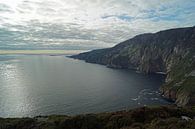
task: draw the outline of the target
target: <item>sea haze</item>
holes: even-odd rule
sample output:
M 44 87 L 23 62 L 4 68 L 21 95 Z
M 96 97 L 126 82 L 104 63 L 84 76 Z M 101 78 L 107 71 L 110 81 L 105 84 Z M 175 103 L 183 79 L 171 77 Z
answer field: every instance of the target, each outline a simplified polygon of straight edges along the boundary
M 71 115 L 85 113 L 92 113 L 110 111 L 133 108 L 145 105 L 153 105 L 170 104 L 159 96 L 158 87 L 163 83 L 164 79 L 163 75 L 146 75 L 130 70 L 125 70 L 113 69 L 100 65 L 87 63 L 83 61 L 68 58 L 63 55 L 59 56 L 39 55 L 0 55 L 0 117 L 14 117 L 35 116 L 39 115 L 62 114 Z

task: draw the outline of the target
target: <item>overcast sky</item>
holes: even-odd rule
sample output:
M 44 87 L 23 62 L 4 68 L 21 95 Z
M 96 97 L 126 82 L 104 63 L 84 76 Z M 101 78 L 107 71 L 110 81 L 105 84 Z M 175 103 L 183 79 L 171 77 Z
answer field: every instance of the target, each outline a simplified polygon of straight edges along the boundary
M 195 25 L 195 0 L 0 0 L 0 49 L 92 49 L 112 46 L 118 43 L 128 39 L 138 34 L 149 32 L 154 32 L 170 28 L 193 26 Z

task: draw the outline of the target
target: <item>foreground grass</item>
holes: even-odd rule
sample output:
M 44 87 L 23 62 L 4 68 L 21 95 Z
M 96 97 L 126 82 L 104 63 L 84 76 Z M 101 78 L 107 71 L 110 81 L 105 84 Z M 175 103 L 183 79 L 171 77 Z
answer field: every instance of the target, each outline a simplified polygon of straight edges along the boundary
M 0 129 L 195 129 L 195 120 L 193 119 L 195 116 L 195 107 L 190 107 L 180 108 L 172 106 L 162 106 L 160 107 L 144 107 L 131 110 L 127 111 L 121 111 L 109 113 L 90 114 L 73 116 L 62 116 L 57 115 L 47 116 L 40 116 L 32 118 L 0 118 Z M 191 120 L 182 119 L 182 115 L 191 118 Z

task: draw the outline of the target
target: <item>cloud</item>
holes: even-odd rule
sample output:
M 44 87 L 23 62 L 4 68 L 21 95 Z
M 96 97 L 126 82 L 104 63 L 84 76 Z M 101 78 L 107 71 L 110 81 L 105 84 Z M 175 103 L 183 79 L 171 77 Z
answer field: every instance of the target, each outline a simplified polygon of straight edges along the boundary
M 103 0 L 45 0 L 0 0 L 0 33 L 1 31 L 0 40 L 0 49 L 21 49 L 25 48 L 40 49 L 60 49 L 91 49 L 105 47 L 109 47 L 128 39 L 138 34 L 149 32 L 155 32 L 164 29 L 177 27 L 194 26 L 195 22 L 195 0 L 190 0 L 186 1 L 182 0 L 147 0 L 147 2 L 144 0 Z

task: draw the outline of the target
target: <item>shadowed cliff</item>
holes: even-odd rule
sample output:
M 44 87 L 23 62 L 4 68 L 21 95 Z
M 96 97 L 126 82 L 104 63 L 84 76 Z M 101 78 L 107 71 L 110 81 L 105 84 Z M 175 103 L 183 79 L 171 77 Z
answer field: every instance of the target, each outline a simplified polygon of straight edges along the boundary
M 133 38 L 123 42 L 111 48 L 96 50 L 71 56 L 72 58 L 84 60 L 91 63 L 96 63 L 108 66 L 114 68 L 125 68 L 138 70 L 147 74 L 152 73 L 158 73 L 158 72 L 166 74 L 166 83 L 162 86 L 161 86 L 160 90 L 165 98 L 170 99 L 176 102 L 176 104 L 180 106 L 190 104 L 195 104 L 195 27 L 189 27 L 187 28 L 183 28 L 173 29 L 162 31 L 155 33 L 151 33 L 139 35 Z

